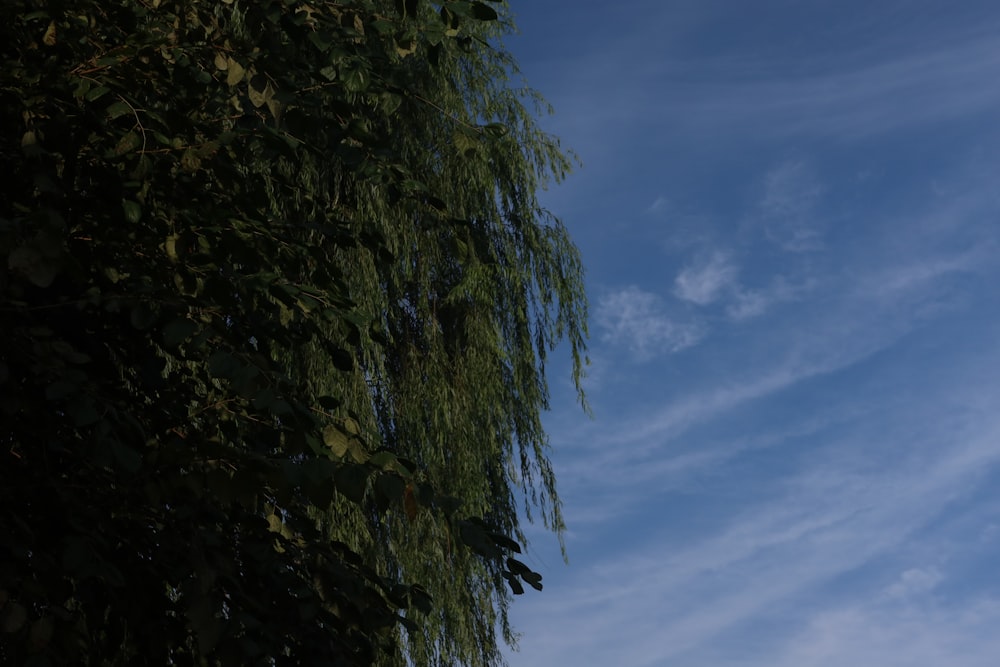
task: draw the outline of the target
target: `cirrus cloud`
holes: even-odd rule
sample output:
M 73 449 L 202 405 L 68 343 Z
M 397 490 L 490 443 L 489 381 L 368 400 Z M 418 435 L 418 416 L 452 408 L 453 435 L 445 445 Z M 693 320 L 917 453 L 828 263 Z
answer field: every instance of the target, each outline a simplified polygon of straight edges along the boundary
M 704 306 L 716 301 L 721 295 L 735 285 L 738 270 L 727 255 L 721 252 L 715 252 L 703 260 L 695 263 L 684 268 L 677 276 L 674 283 L 674 295 L 680 299 Z
M 704 335 L 704 328 L 696 323 L 678 321 L 669 315 L 663 299 L 657 295 L 634 286 L 630 286 L 604 295 L 598 302 L 595 320 L 602 332 L 601 340 L 625 347 L 639 358 L 647 359 L 658 354 L 678 352 L 699 342 Z

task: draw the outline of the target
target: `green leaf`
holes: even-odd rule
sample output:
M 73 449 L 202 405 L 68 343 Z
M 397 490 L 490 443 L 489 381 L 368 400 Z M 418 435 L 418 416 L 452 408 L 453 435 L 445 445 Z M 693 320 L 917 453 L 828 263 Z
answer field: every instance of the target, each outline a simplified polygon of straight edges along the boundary
M 513 574 L 520 576 L 526 573 L 531 575 L 532 570 L 522 562 L 512 558 L 508 558 L 504 561 L 507 567 Z
M 356 503 L 360 503 L 363 499 L 367 490 L 368 478 L 371 471 L 366 467 L 360 465 L 344 464 L 339 467 L 334 474 L 335 484 L 337 491 L 349 500 Z
M 113 120 L 124 115 L 133 113 L 132 109 L 125 101 L 118 101 L 113 103 L 106 108 L 106 113 L 109 120 Z
M 542 577 L 540 574 L 533 572 L 521 574 L 521 578 L 534 588 L 535 590 L 539 591 L 543 591 L 543 586 L 541 582 Z
M 246 71 L 242 65 L 231 57 L 227 58 L 227 76 L 226 81 L 228 86 L 231 88 L 239 84 L 244 80 Z
M 401 35 L 394 38 L 394 40 L 397 56 L 404 57 L 411 55 L 417 51 L 418 43 L 415 35 Z
M 347 454 L 349 447 L 350 437 L 335 425 L 329 425 L 324 428 L 323 435 L 323 440 L 325 445 L 330 448 L 334 455 L 339 458 L 343 458 Z
M 369 79 L 365 68 L 359 64 L 354 64 L 343 71 L 342 80 L 346 89 L 350 92 L 355 93 L 363 92 L 367 87 Z
M 440 495 L 435 498 L 435 503 L 445 515 L 453 515 L 462 507 L 463 501 L 458 497 L 447 495 Z
M 470 13 L 473 18 L 484 21 L 494 21 L 498 19 L 498 13 L 491 7 L 481 2 L 471 2 Z
M 136 223 L 141 219 L 142 213 L 142 209 L 139 203 L 129 200 L 122 200 L 122 206 L 126 220 L 130 223 Z
M 307 39 L 321 52 L 324 53 L 329 50 L 333 43 L 330 39 L 330 35 L 324 31 L 313 30 L 308 33 Z
M 382 472 L 376 477 L 374 487 L 383 507 L 387 508 L 401 503 L 405 492 L 406 483 L 397 473 L 391 472 Z
M 269 293 L 282 303 L 289 307 L 294 307 L 297 305 L 298 295 L 300 291 L 296 286 L 286 283 L 272 283 L 269 287 Z
M 182 155 L 180 161 L 180 165 L 183 170 L 192 174 L 201 168 L 202 162 L 201 157 L 196 149 L 192 148 L 187 148 Z
M 433 606 L 433 599 L 426 589 L 416 584 L 409 587 L 409 604 L 425 614 L 431 613 Z
M 327 410 L 334 410 L 342 405 L 342 400 L 331 396 L 320 396 L 316 399 L 320 406 Z
M 468 546 L 481 555 L 491 558 L 500 558 L 502 554 L 495 544 L 489 537 L 486 531 L 478 525 L 467 520 L 459 521 L 459 532 L 461 540 Z
M 132 152 L 138 149 L 142 146 L 143 140 L 139 133 L 134 131 L 130 131 L 122 136 L 116 145 L 113 151 L 114 155 L 119 157 Z M 138 216 L 135 220 L 130 220 L 130 222 L 134 222 L 138 220 Z
M 386 450 L 382 450 L 375 453 L 370 457 L 369 462 L 372 465 L 378 468 L 385 470 L 391 469 L 397 460 L 395 455 L 391 452 Z
M 392 33 L 396 28 L 396 23 L 385 19 L 378 19 L 368 24 L 368 27 L 372 29 L 380 35 L 386 35 Z
M 355 364 L 353 355 L 349 352 L 341 348 L 334 348 L 330 353 L 331 362 L 336 369 L 346 372 L 354 370 Z
M 408 632 L 412 634 L 416 633 L 420 631 L 420 625 L 414 621 L 405 616 L 397 616 L 396 619 Z
M 490 532 L 489 535 L 499 546 L 510 550 L 516 553 L 522 553 L 521 547 L 517 542 L 502 534 L 494 532 Z
M 202 279 L 188 271 L 183 271 L 174 273 L 174 283 L 180 293 L 189 296 L 197 296 L 203 285 Z
M 500 138 L 506 136 L 509 132 L 508 128 L 504 125 L 499 123 L 493 123 L 482 126 L 482 128 L 486 133 L 495 138 Z
M 275 90 L 268 78 L 260 74 L 253 76 L 248 84 L 248 96 L 254 107 L 258 108 L 268 103 L 274 96 Z
M 21 142 L 21 147 L 26 157 L 33 158 L 39 157 L 45 154 L 45 150 L 43 148 L 38 142 L 36 132 L 29 130 L 24 133 Z
M 78 78 L 76 81 L 76 88 L 74 89 L 73 96 L 78 99 L 82 99 L 93 84 L 91 80 L 83 78 Z
M 89 89 L 85 96 L 84 96 L 87 101 L 94 101 L 98 99 L 107 93 L 111 90 L 108 86 L 100 85 Z

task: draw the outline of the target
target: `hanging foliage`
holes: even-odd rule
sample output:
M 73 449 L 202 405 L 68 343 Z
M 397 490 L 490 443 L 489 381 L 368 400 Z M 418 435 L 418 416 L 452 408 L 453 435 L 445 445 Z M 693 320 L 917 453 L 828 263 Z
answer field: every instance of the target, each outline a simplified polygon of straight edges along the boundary
M 557 534 L 563 523 L 539 415 L 547 406 L 545 354 L 566 340 L 579 383 L 587 317 L 579 258 L 562 225 L 538 205 L 536 192 L 571 166 L 556 142 L 535 125 L 536 98 L 509 83 L 517 70 L 499 39 L 512 28 L 504 3 L 401 0 L 122 0 L 9 0 L 0 9 L 0 261 L 0 594 L 0 659 L 11 664 L 137 665 L 432 664 L 492 665 L 501 662 L 496 631 L 510 642 L 509 595 L 541 587 L 541 577 L 520 561 L 519 511 L 535 509 Z

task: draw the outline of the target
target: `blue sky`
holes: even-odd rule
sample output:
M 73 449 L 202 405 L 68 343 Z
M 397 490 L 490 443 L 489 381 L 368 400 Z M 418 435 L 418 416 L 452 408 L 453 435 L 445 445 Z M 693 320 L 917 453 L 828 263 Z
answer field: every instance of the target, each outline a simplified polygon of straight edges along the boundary
M 993 2 L 725 0 L 514 1 L 520 35 L 508 41 L 526 77 L 557 109 L 543 124 L 579 153 L 584 165 L 566 183 L 545 193 L 544 203 L 566 221 L 585 257 L 592 310 L 592 364 L 586 386 L 596 418 L 588 420 L 574 404 L 564 367 L 552 367 L 553 410 L 547 420 L 567 519 L 569 566 L 562 563 L 554 537 L 534 528 L 529 563 L 545 575 L 546 589 L 516 599 L 512 620 L 523 634 L 513 667 L 540 665 L 710 667 L 995 666 L 1000 656 L 1000 261 L 1000 7 Z

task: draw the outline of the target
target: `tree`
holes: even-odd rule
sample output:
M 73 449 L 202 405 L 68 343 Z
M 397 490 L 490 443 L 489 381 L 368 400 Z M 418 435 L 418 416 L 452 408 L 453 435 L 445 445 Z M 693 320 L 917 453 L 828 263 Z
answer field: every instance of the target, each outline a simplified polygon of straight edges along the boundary
M 579 382 L 586 316 L 579 258 L 560 222 L 538 206 L 536 190 L 569 168 L 567 157 L 533 122 L 536 99 L 509 84 L 517 69 L 499 41 L 512 27 L 504 4 L 460 1 L 132 0 L 14 1 L 2 11 L 0 256 L 6 257 L 0 299 L 0 646 L 8 661 L 41 664 L 498 664 L 497 627 L 511 640 L 506 612 L 513 594 L 541 579 L 520 561 L 518 508 L 536 508 L 557 534 L 563 526 L 539 414 L 547 405 L 545 353 L 567 339 Z

